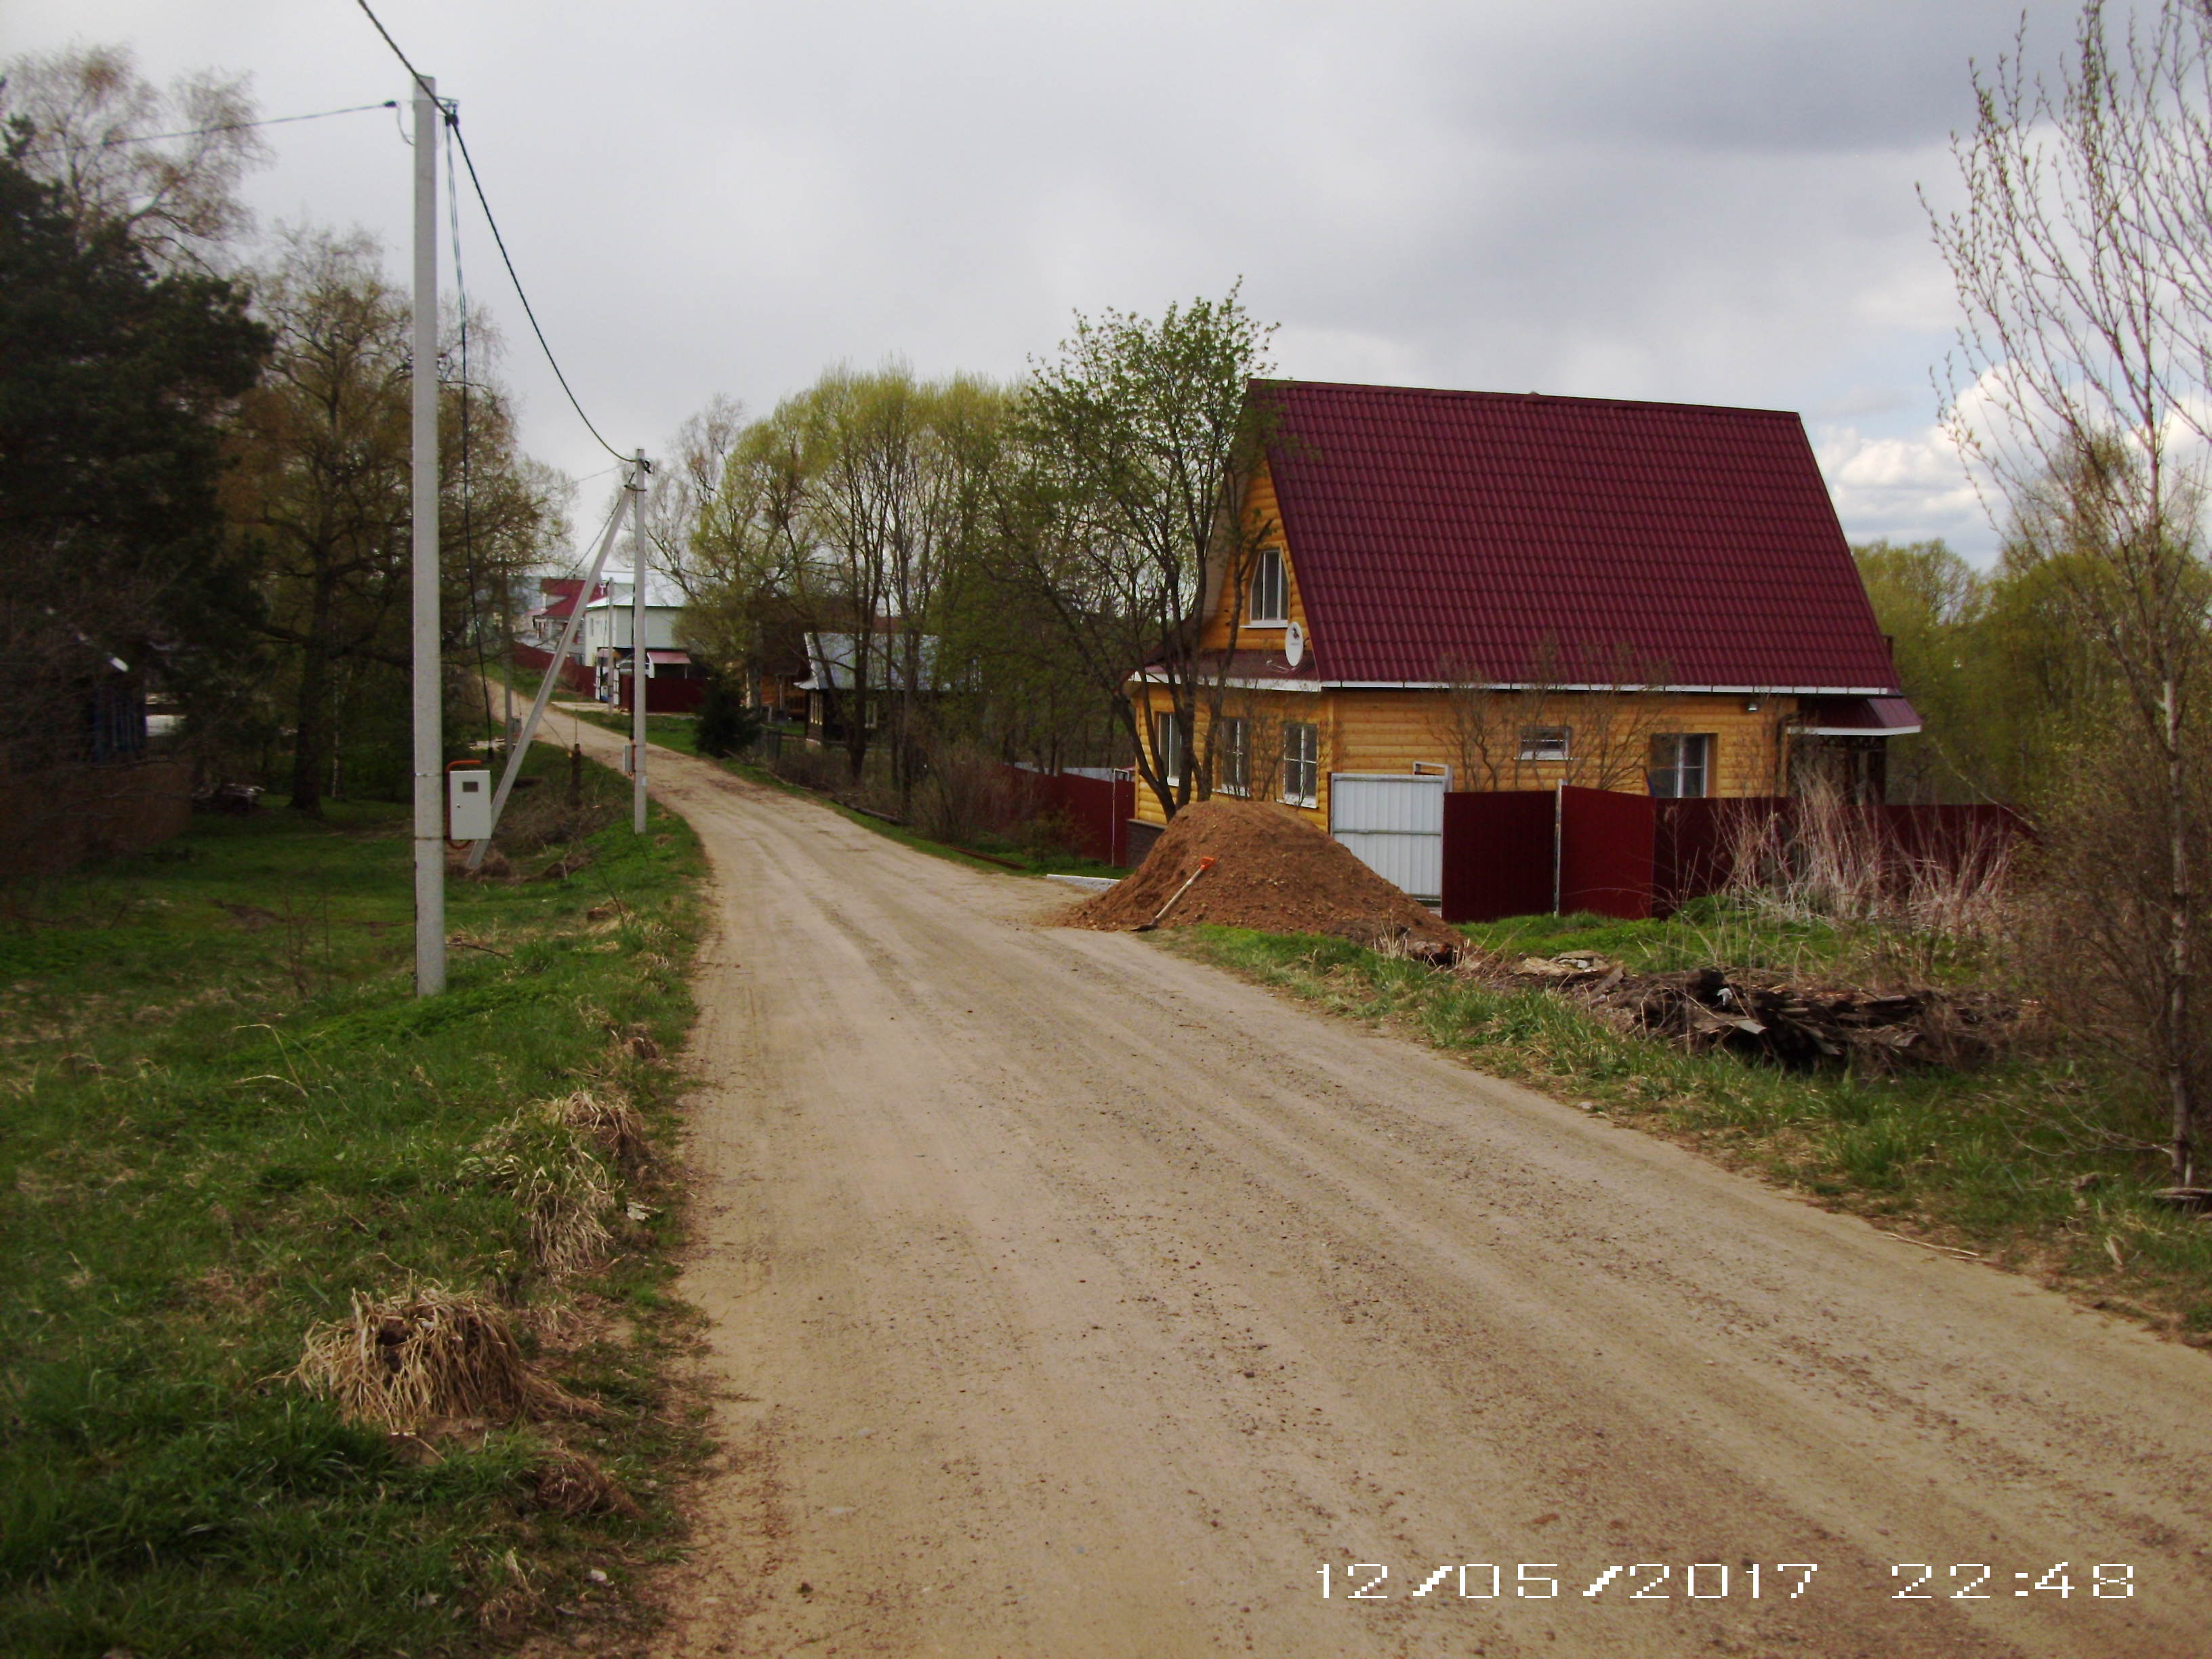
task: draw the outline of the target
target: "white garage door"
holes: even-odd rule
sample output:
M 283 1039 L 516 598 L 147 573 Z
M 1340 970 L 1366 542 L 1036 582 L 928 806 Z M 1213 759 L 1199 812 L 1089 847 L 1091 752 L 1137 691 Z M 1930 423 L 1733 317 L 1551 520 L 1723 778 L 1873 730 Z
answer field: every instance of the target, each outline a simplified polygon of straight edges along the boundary
M 1431 903 L 1440 902 L 1445 777 L 1400 774 L 1332 774 L 1330 777 L 1330 833 L 1370 867 L 1418 900 Z

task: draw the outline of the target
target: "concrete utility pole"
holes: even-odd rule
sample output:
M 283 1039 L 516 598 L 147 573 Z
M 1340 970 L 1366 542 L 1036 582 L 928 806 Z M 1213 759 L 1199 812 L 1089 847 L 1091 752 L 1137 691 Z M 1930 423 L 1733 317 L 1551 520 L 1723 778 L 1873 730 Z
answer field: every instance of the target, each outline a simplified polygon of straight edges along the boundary
M 412 342 L 412 696 L 416 940 L 416 991 L 418 997 L 439 994 L 446 988 L 444 776 L 442 748 L 437 407 L 438 397 L 437 149 L 441 114 L 432 79 L 422 76 L 414 98 L 415 200 Z
M 634 833 L 643 835 L 647 825 L 647 743 L 646 593 L 647 544 L 644 520 L 646 461 L 641 449 L 636 451 L 631 483 L 634 544 L 632 621 L 633 769 L 633 800 Z

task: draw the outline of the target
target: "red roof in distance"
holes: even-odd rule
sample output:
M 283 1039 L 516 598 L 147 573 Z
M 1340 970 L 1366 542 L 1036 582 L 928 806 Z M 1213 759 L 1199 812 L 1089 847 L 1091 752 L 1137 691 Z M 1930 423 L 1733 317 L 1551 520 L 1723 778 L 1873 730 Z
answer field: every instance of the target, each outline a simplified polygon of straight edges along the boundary
M 1291 381 L 1254 383 L 1276 411 L 1267 455 L 1294 576 L 1329 683 L 1430 683 L 1469 677 L 1499 684 L 1650 680 L 1680 687 L 1894 692 L 1895 672 L 1798 416 L 1786 411 Z

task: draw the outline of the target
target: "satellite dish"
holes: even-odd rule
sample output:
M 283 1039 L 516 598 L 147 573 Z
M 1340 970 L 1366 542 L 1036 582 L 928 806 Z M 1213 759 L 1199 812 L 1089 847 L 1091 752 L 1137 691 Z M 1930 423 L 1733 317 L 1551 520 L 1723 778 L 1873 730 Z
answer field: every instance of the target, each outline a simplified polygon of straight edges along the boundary
M 1305 649 L 1305 639 L 1303 629 L 1298 623 L 1292 622 L 1286 625 L 1284 641 L 1284 653 L 1289 665 L 1294 669 L 1302 663 Z

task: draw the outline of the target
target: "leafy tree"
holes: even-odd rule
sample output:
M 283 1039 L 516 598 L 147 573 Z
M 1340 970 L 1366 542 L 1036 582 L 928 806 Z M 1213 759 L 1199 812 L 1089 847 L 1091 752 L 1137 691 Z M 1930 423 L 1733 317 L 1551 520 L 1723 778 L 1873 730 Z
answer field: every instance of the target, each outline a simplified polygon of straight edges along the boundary
M 694 592 L 683 623 L 686 640 L 724 669 L 798 653 L 805 633 L 845 635 L 849 690 L 833 693 L 852 779 L 860 780 L 873 739 L 869 703 L 890 716 L 894 778 L 903 801 L 912 789 L 940 670 L 931 646 L 976 532 L 997 449 L 1003 394 L 970 378 L 923 383 L 896 366 L 868 375 L 837 368 L 738 434 L 693 542 Z
M 1990 786 L 1984 724 L 1989 713 L 1978 686 L 1979 630 L 1989 605 L 1988 585 L 1979 573 L 1940 539 L 1897 545 L 1884 539 L 1854 547 L 1853 553 L 1880 626 L 1891 640 L 1899 678 L 1923 719 L 1922 734 L 1891 742 L 1887 786 L 1891 799 L 1930 800 L 1972 798 Z
M 11 666 L 0 730 L 19 768 L 66 757 L 84 683 L 118 659 L 141 671 L 157 650 L 173 663 L 179 691 L 201 700 L 237 641 L 230 622 L 246 591 L 244 568 L 224 541 L 218 500 L 222 424 L 236 399 L 253 385 L 269 347 L 268 331 L 248 315 L 246 294 L 232 283 L 195 272 L 158 273 L 123 224 L 72 215 L 56 185 L 33 179 L 17 159 L 37 134 L 17 125 L 0 163 L 0 651 Z
M 374 244 L 364 236 L 295 232 L 262 281 L 261 305 L 276 337 L 270 374 L 240 410 L 229 505 L 235 526 L 258 562 L 264 600 L 255 624 L 279 655 L 293 726 L 290 802 L 299 811 L 317 812 L 325 794 L 346 787 L 342 758 L 356 738 L 371 789 L 398 791 L 408 775 L 405 678 L 412 656 L 409 631 L 411 508 L 410 309 L 383 273 Z M 441 392 L 441 532 L 447 652 L 457 654 L 515 574 L 532 564 L 558 520 L 559 480 L 515 452 L 508 403 L 480 368 L 473 386 L 447 380 Z M 480 323 L 474 325 L 480 364 L 489 344 Z
M 1198 647 L 1200 608 L 1224 580 L 1240 586 L 1274 526 L 1244 522 L 1236 495 L 1261 453 L 1267 409 L 1252 386 L 1269 372 L 1265 344 L 1272 329 L 1254 321 L 1233 288 L 1225 299 L 1170 307 L 1157 321 L 1110 311 L 1095 320 L 1080 315 L 1055 360 L 1037 365 L 1018 400 L 1011 433 L 1024 466 L 1000 542 L 1002 573 L 1050 608 L 1060 642 L 1121 723 L 1145 781 L 1169 816 L 1209 786 L 1218 718 L 1206 721 L 1204 751 L 1171 782 L 1126 691 L 1128 678 L 1142 669 L 1155 677 L 1185 732 L 1202 701 L 1218 718 L 1224 690 L 1225 665 L 1202 662 Z

